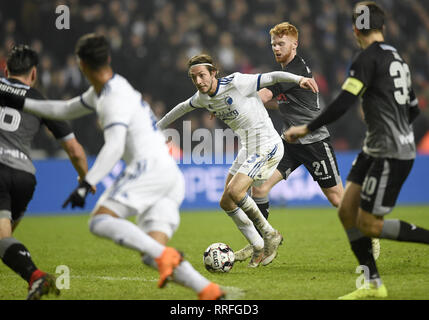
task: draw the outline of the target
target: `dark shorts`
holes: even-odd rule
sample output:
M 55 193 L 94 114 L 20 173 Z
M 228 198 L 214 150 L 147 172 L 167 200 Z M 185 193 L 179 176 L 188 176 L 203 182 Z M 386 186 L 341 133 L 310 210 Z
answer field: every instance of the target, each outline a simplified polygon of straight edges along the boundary
M 364 210 L 378 216 L 383 216 L 391 212 L 395 205 L 402 186 L 409 174 L 415 160 L 403 160 L 384 158 L 375 158 L 361 152 L 354 161 L 350 172 L 346 180 L 362 186 L 360 207 Z
M 11 215 L 9 218 L 13 221 L 17 221 L 22 218 L 33 195 L 36 184 L 36 180 L 34 175 L 21 170 L 17 170 L 0 163 L 0 216 L 5 217 L 8 211 Z
M 298 167 L 303 164 L 321 188 L 329 188 L 338 185 L 341 181 L 335 154 L 330 142 L 329 138 L 310 144 L 290 144 L 283 140 L 284 148 L 284 155 L 277 168 L 286 180 L 291 173 Z

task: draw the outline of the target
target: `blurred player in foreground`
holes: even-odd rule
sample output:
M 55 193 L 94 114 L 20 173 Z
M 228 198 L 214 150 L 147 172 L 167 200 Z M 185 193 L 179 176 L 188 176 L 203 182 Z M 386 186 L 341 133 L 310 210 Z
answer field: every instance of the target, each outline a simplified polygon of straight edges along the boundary
M 290 143 L 282 139 L 284 150 L 284 154 L 277 168 L 269 179 L 260 186 L 252 186 L 252 197 L 267 220 L 269 212 L 269 192 L 276 184 L 283 180 L 287 180 L 290 174 L 301 165 L 305 166 L 332 205 L 338 208 L 343 192 L 343 187 L 337 164 L 336 157 L 330 141 L 330 136 L 327 127 L 323 126 L 314 132 L 303 138 L 299 139 L 294 143 Z M 318 94 L 302 88 L 297 83 L 281 82 L 260 90 L 259 94 L 266 107 L 273 109 L 278 109 L 282 115 L 283 125 L 282 132 L 295 124 L 309 121 L 317 117 L 322 111 L 320 107 Z M 310 68 L 303 58 L 297 55 L 298 39 L 298 31 L 295 26 L 287 22 L 283 22 L 273 27 L 270 31 L 272 51 L 276 60 L 281 66 L 282 70 L 306 77 L 312 78 L 313 76 Z M 252 255 L 253 248 L 249 245 L 235 253 L 236 261 L 244 261 Z
M 110 239 L 116 243 L 144 254 L 143 263 L 158 269 L 160 276 L 158 286 L 162 288 L 171 277 L 176 282 L 191 288 L 198 293 L 199 299 L 212 300 L 223 298 L 225 294 L 218 285 L 209 281 L 196 271 L 189 262 L 183 260 L 182 254 L 173 248 L 164 246 L 179 226 L 179 207 L 184 197 L 184 178 L 176 164 L 169 154 L 163 135 L 157 128 L 155 118 L 150 107 L 136 90 L 120 75 L 114 73 L 110 65 L 110 49 L 106 37 L 88 33 L 80 38 L 76 46 L 76 53 L 80 69 L 92 85 L 84 94 L 67 101 L 50 100 L 42 102 L 7 93 L 3 87 L 3 99 L 9 98 L 9 105 L 31 113 L 56 119 L 74 119 L 96 111 L 104 132 L 105 142 L 92 167 L 76 189 L 65 202 L 63 206 L 84 207 L 86 197 L 91 188 L 101 181 L 121 158 L 125 161 L 126 167 L 110 188 L 105 191 L 98 201 L 91 215 L 89 226 L 94 235 Z M 137 214 L 137 225 L 125 219 Z
M 24 215 L 28 204 L 31 200 L 36 186 L 35 169 L 30 157 L 31 142 L 43 123 L 50 130 L 66 152 L 79 175 L 83 180 L 88 170 L 86 155 L 82 147 L 76 139 L 67 122 L 47 120 L 40 117 L 9 108 L 7 104 L 2 103 L 0 107 L 1 118 L 0 123 L 0 257 L 4 263 L 29 283 L 29 291 L 27 299 L 32 300 L 38 300 L 43 295 L 50 293 L 60 294 L 56 287 L 55 277 L 40 270 L 35 265 L 27 248 L 11 235 Z M 7 59 L 5 72 L 6 78 L 0 78 L 0 86 L 4 86 L 38 101 L 43 104 L 44 97 L 33 87 L 37 80 L 38 54 L 26 45 L 18 45 L 12 49 Z
M 419 113 L 418 104 L 411 85 L 410 69 L 395 48 L 384 42 L 383 32 L 385 15 L 382 9 L 373 2 L 366 1 L 356 4 L 353 13 L 353 31 L 358 44 L 363 50 L 354 61 L 349 72 L 349 76 L 343 86 L 340 94 L 319 117 L 308 124 L 290 128 L 285 134 L 287 140 L 292 141 L 305 136 L 321 127 L 336 120 L 347 111 L 349 107 L 356 104 L 361 96 L 365 119 L 368 128 L 362 152 L 357 157 L 348 176 L 344 195 L 339 208 L 339 216 L 351 244 L 351 248 L 360 264 L 366 267 L 369 272 L 368 284 L 339 299 L 357 299 L 373 297 L 387 297 L 387 290 L 380 277 L 372 254 L 371 237 L 394 240 L 429 244 L 429 231 L 399 220 L 385 220 L 384 216 L 393 210 L 400 190 L 412 167 L 416 153 L 413 131 L 411 123 Z
M 283 144 L 268 115 L 257 92 L 260 88 L 272 85 L 279 82 L 292 82 L 304 88 L 313 90 L 315 93 L 318 89 L 316 82 L 312 79 L 281 71 L 262 74 L 242 74 L 238 72 L 222 78 L 217 78 L 217 69 L 213 64 L 213 60 L 211 56 L 204 54 L 193 56 L 188 62 L 188 73 L 198 91 L 189 99 L 177 105 L 158 122 L 158 126 L 163 129 L 185 114 L 197 108 L 205 108 L 219 119 L 223 121 L 240 136 L 242 146 L 229 171 L 225 184 L 224 192 L 220 201 L 220 206 L 231 218 L 252 246 L 253 252 L 249 267 L 257 267 L 261 264 L 268 265 L 277 256 L 277 249 L 283 239 L 280 233 L 272 227 L 264 217 L 253 199 L 246 194 L 251 185 L 263 183 L 272 175 L 283 155 Z

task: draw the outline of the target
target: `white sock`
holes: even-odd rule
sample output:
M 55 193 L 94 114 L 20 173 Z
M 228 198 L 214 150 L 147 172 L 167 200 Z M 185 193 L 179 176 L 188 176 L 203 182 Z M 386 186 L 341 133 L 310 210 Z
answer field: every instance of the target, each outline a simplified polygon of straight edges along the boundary
M 165 247 L 156 241 L 131 222 L 125 219 L 117 218 L 107 214 L 97 214 L 91 218 L 89 223 L 91 232 L 95 235 L 113 240 L 116 243 L 120 245 L 146 254 L 154 258 L 160 257 Z
M 246 194 L 246 196 L 242 199 L 238 205 L 246 214 L 260 232 L 264 236 L 275 231 L 262 214 L 254 200 L 250 196 Z
M 179 284 L 192 289 L 197 293 L 199 293 L 211 282 L 203 276 L 197 271 L 196 271 L 188 261 L 182 261 L 180 265 L 174 270 L 173 277 L 173 281 Z M 147 265 L 157 270 L 157 265 L 153 258 L 145 255 L 142 260 Z
M 237 208 L 231 211 L 226 212 L 232 219 L 242 233 L 246 238 L 255 248 L 260 249 L 264 247 L 264 241 L 256 229 L 255 226 L 249 218 L 244 212 L 241 208 L 237 207 Z

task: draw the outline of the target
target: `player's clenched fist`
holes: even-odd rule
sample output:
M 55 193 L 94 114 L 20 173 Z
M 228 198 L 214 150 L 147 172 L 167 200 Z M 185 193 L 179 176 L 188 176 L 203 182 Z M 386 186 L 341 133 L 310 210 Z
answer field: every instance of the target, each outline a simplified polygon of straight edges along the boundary
M 316 82 L 313 78 L 308 78 L 304 77 L 300 80 L 299 84 L 301 88 L 308 89 L 315 93 L 318 93 L 319 91 L 318 86 Z
M 306 136 L 309 132 L 307 125 L 303 125 L 299 126 L 293 126 L 283 133 L 283 135 L 286 140 L 287 141 L 291 143 L 295 142 L 298 138 Z

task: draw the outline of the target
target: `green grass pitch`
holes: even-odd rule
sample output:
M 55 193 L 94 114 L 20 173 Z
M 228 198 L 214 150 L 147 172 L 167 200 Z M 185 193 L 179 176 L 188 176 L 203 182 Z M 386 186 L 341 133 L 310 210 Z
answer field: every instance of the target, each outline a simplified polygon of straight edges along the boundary
M 255 269 L 246 268 L 247 263 L 236 263 L 229 274 L 215 274 L 207 272 L 202 263 L 202 255 L 207 246 L 215 242 L 225 242 L 236 251 L 245 245 L 246 241 L 228 216 L 220 210 L 205 212 L 182 212 L 181 224 L 170 244 L 185 252 L 186 258 L 206 277 L 241 293 L 240 299 L 262 300 L 305 299 L 334 299 L 355 289 L 357 261 L 351 251 L 334 209 L 309 208 L 305 209 L 279 208 L 271 210 L 270 221 L 273 226 L 281 231 L 285 239 L 273 264 Z M 14 235 L 26 245 L 39 268 L 54 274 L 58 265 L 67 265 L 70 271 L 70 289 L 62 289 L 60 299 L 108 299 L 193 300 L 197 297 L 192 291 L 172 283 L 162 290 L 157 288 L 158 273 L 141 264 L 138 254 L 128 249 L 119 247 L 110 241 L 96 238 L 88 230 L 88 215 L 25 217 Z M 381 254 L 378 263 L 379 270 L 389 292 L 389 299 L 429 299 L 429 246 L 381 240 Z M 25 299 L 28 285 L 1 262 L 0 267 L 0 300 Z M 397 218 L 429 229 L 429 206 L 397 207 L 388 218 Z

